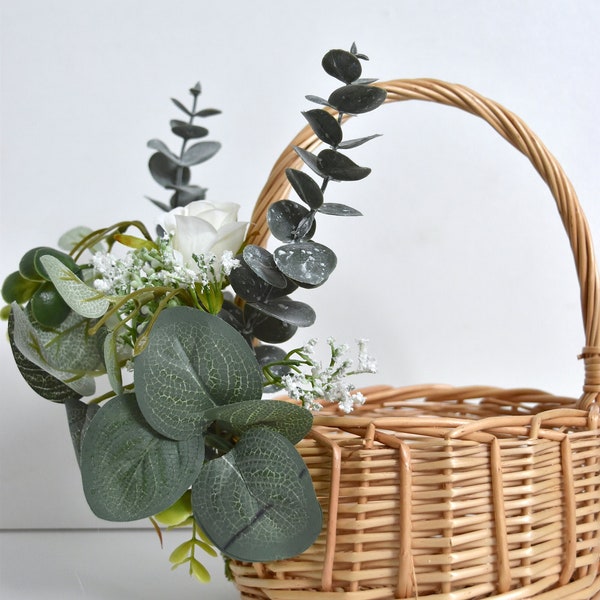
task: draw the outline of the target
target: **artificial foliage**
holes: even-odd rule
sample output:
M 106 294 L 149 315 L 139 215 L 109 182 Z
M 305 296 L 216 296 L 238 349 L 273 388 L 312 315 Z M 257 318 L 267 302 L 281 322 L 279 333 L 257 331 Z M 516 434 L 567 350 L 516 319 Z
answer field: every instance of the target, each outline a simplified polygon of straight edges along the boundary
M 213 108 L 199 108 L 200 84 L 190 88 L 191 104 L 172 99 L 183 116 L 170 122 L 172 132 L 181 143 L 178 152 L 156 138 L 147 143 L 153 151 L 148 164 L 152 178 L 170 194 L 168 200 L 150 199 L 165 215 L 155 235 L 136 219 L 95 230 L 81 226 L 64 233 L 58 248 L 38 247 L 24 253 L 17 270 L 6 277 L 2 289 L 10 343 L 17 367 L 30 387 L 43 398 L 64 405 L 87 503 L 99 518 L 119 522 L 148 518 L 167 527 L 191 526 L 192 537 L 173 551 L 170 558 L 174 568 L 184 564 L 202 582 L 209 576 L 195 552 L 221 553 L 244 561 L 270 561 L 298 555 L 313 543 L 322 529 L 322 512 L 306 467 L 294 446 L 311 429 L 312 413 L 325 401 L 336 401 L 346 413 L 365 399 L 344 379 L 350 374 L 375 370 L 362 340 L 357 368 L 346 356 L 346 347 L 329 340 L 330 361 L 322 365 L 314 356 L 315 340 L 288 351 L 278 346 L 315 321 L 315 310 L 291 297 L 297 288 L 315 288 L 326 282 L 338 264 L 335 252 L 316 238 L 318 218 L 361 215 L 354 207 L 324 201 L 329 183 L 366 178 L 371 169 L 353 163 L 347 152 L 377 136 L 345 140 L 342 125 L 346 117 L 373 111 L 385 101 L 385 92 L 362 77 L 362 63 L 368 59 L 353 46 L 350 50 L 330 50 L 321 61 L 326 72 L 341 83 L 328 97 L 306 96 L 319 106 L 301 113 L 326 147 L 317 154 L 297 149 L 308 170 L 287 169 L 294 199 L 282 199 L 268 208 L 268 225 L 277 245 L 272 252 L 244 241 L 246 224 L 237 220 L 237 205 L 206 201 L 207 188 L 191 183 L 191 169 L 218 154 L 220 143 L 209 140 L 204 120 L 221 112 Z M 96 378 L 106 377 L 111 391 L 96 396 Z M 265 398 L 265 393 L 286 390 L 292 401 Z

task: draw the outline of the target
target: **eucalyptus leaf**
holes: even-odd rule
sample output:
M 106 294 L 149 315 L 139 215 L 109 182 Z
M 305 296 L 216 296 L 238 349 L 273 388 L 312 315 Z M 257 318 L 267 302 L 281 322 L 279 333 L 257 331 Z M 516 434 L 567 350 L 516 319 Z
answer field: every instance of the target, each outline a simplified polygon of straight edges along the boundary
M 262 375 L 251 348 L 241 334 L 217 316 L 188 307 L 173 307 L 162 311 L 153 326 L 146 349 L 134 359 L 134 379 L 138 403 L 145 418 L 156 431 L 168 437 L 181 440 L 189 438 L 202 432 L 207 425 L 206 410 L 215 406 L 260 398 L 262 391 Z
M 223 424 L 237 436 L 242 435 L 251 428 L 260 425 L 268 427 L 270 431 L 275 431 L 284 436 L 294 445 L 304 438 L 311 428 L 313 419 L 312 415 L 308 410 L 294 404 L 280 400 L 262 400 L 248 401 L 225 406 L 216 407 L 208 411 L 210 418 Z
M 111 521 L 132 521 L 151 516 L 168 508 L 186 491 L 196 478 L 202 465 L 204 453 L 204 440 L 200 434 L 183 441 L 174 441 L 157 434 L 144 419 L 133 394 L 125 394 L 111 399 L 99 410 L 90 423 L 82 442 L 81 467 L 84 492 L 91 509 L 98 517 Z
M 44 398 L 53 402 L 59 403 L 63 403 L 68 400 L 78 400 L 82 395 L 53 375 L 30 360 L 20 351 L 15 342 L 14 329 L 14 309 L 12 306 L 8 321 L 8 335 L 11 348 L 16 365 L 27 384 L 39 395 Z
M 247 245 L 243 251 L 243 259 L 245 263 L 253 272 L 270 285 L 276 288 L 282 289 L 286 287 L 288 282 L 287 278 L 280 272 L 275 264 L 272 254 L 267 250 L 259 246 L 253 245 Z
M 196 112 L 194 114 L 195 117 L 199 117 L 204 118 L 221 114 L 222 111 L 218 109 L 208 108 L 207 109 L 203 109 Z
M 251 305 L 261 312 L 270 316 L 298 327 L 308 327 L 315 323 L 316 315 L 314 311 L 308 304 L 298 301 L 293 300 L 288 297 L 283 297 L 265 302 L 256 302 Z
M 39 286 L 39 282 L 29 280 L 23 277 L 19 271 L 15 271 L 6 277 L 2 286 L 2 299 L 7 303 L 17 302 L 19 304 L 23 304 L 28 301 Z
M 328 101 L 321 97 L 314 95 L 306 95 L 305 97 L 308 101 L 325 106 L 331 107 L 331 106 Z
M 76 245 L 84 238 L 93 232 L 91 228 L 83 226 L 79 226 L 74 228 L 73 228 L 66 232 L 59 238 L 58 243 L 59 247 L 66 252 L 71 252 Z M 89 248 L 90 251 L 94 253 L 106 250 L 106 245 L 104 242 L 100 242 Z
M 230 273 L 229 280 L 232 287 L 236 294 L 248 302 L 260 301 L 265 300 L 274 295 L 284 295 L 278 289 L 267 283 L 263 277 L 259 275 L 242 260 L 239 266 Z
M 183 166 L 183 164 L 178 156 L 171 151 L 163 141 L 156 139 L 151 140 L 146 143 L 148 147 L 157 151 L 163 155 L 167 158 L 172 162 L 180 166 Z
M 191 176 L 190 169 L 186 167 L 181 169 L 177 164 L 161 153 L 157 152 L 150 157 L 148 165 L 151 174 L 155 181 L 164 187 L 168 188 L 177 185 L 184 184 L 188 184 Z
M 299 227 L 305 217 L 309 216 L 309 210 L 296 202 L 289 200 L 280 200 L 270 205 L 267 212 L 267 222 L 272 235 L 279 240 L 284 241 L 292 241 L 298 239 L 313 237 L 317 224 L 313 221 L 306 232 L 299 231 Z
M 251 304 L 246 304 L 244 308 L 244 312 L 246 316 L 246 322 L 251 325 L 252 334 L 259 340 L 269 343 L 282 343 L 292 338 L 295 334 L 298 327 L 290 323 L 274 317 L 272 317 L 257 309 Z
M 318 209 L 323 203 L 323 193 L 315 180 L 307 174 L 300 170 L 288 168 L 285 172 L 288 180 L 299 197 L 312 209 Z
M 337 111 L 354 115 L 361 114 L 371 111 L 379 107 L 385 101 L 387 94 L 386 90 L 377 87 L 361 85 L 351 84 L 337 89 L 330 95 L 328 101 Z
M 193 116 L 191 112 L 183 103 L 176 99 L 171 97 L 171 101 L 183 112 L 189 116 Z
M 322 529 L 322 513 L 306 466 L 292 444 L 283 435 L 264 427 L 256 427 L 245 432 L 235 447 L 227 454 L 205 464 L 192 488 L 192 503 L 195 519 L 210 539 L 225 555 L 244 561 L 268 561 L 284 559 L 300 554 L 314 542 Z
M 318 175 L 323 178 L 326 178 L 327 176 L 320 168 L 318 158 L 316 155 L 302 148 L 298 147 L 294 147 L 294 150 L 306 165 L 314 171 Z
M 381 136 L 381 134 L 374 134 L 374 135 L 348 140 L 339 144 L 338 148 L 343 150 L 347 149 L 351 149 L 359 146 L 371 140 Z
M 321 285 L 326 281 L 336 267 L 337 261 L 335 253 L 325 246 L 314 242 L 304 242 L 284 245 L 275 250 L 274 257 L 276 264 L 283 273 L 292 280 L 313 286 Z
M 185 206 L 191 202 L 205 199 L 206 195 L 207 189 L 196 185 L 175 185 L 170 187 L 176 191 L 170 201 L 171 208 Z
M 147 199 L 160 209 L 166 212 L 170 211 L 171 207 L 165 203 L 161 201 L 156 200 L 146 196 L 146 200 Z
M 52 255 L 66 266 L 73 271 L 78 270 L 78 266 L 70 255 L 51 247 L 36 247 L 24 254 L 19 264 L 19 271 L 25 278 L 37 281 L 49 280 L 48 275 L 40 260 L 41 256 Z
M 82 281 L 69 269 L 61 262 L 53 256 L 46 255 L 39 258 L 52 282 L 62 297 L 69 306 L 73 310 L 82 316 L 88 318 L 98 318 L 104 315 L 110 306 L 109 300 L 102 294 L 96 290 L 90 287 Z
M 214 156 L 220 149 L 222 145 L 218 142 L 210 141 L 206 141 L 202 142 L 199 142 L 193 145 L 185 151 L 181 159 L 181 164 L 187 167 L 199 164 L 208 160 Z
M 68 425 L 76 457 L 78 465 L 81 465 L 81 454 L 82 442 L 91 421 L 100 408 L 99 404 L 88 404 L 77 399 L 68 399 L 65 403 Z
M 120 395 L 123 391 L 122 370 L 120 366 L 117 350 L 117 331 L 111 331 L 105 336 L 103 344 L 103 358 L 110 385 L 113 391 Z
M 92 395 L 95 390 L 95 383 L 92 377 L 77 375 L 65 369 L 52 367 L 49 363 L 47 352 L 40 337 L 22 309 L 14 302 L 11 306 L 11 317 L 13 321 L 13 326 L 11 338 L 11 345 L 15 359 L 25 379 L 41 396 L 52 400 L 57 395 L 61 397 L 69 397 L 65 390 L 56 386 L 54 381 L 33 370 L 29 363 L 33 363 L 37 367 L 70 388 L 75 392 L 71 397 Z M 43 387 L 47 384 L 52 387 L 46 395 Z M 24 370 L 21 370 L 20 362 L 24 364 Z M 19 355 L 15 354 L 14 348 L 18 349 Z M 23 363 L 22 358 L 28 361 Z
M 359 78 L 362 73 L 362 67 L 357 57 L 350 52 L 339 49 L 333 49 L 326 53 L 322 60 L 322 65 L 325 71 L 330 75 L 347 84 L 351 83 Z
M 326 111 L 322 109 L 313 109 L 302 113 L 318 138 L 325 143 L 335 147 L 342 141 L 343 135 L 342 129 L 336 118 Z
M 363 179 L 370 174 L 371 169 L 366 167 L 361 167 L 357 165 L 350 159 L 346 156 L 336 151 L 328 149 L 323 149 L 318 156 L 319 169 L 329 177 L 338 181 L 355 181 Z
M 172 132 L 185 140 L 203 138 L 210 132 L 206 128 L 188 123 L 184 121 L 176 120 L 171 120 L 170 125 Z
M 319 210 L 320 213 L 337 216 L 362 216 L 361 212 L 349 206 L 343 204 L 335 203 L 324 203 Z

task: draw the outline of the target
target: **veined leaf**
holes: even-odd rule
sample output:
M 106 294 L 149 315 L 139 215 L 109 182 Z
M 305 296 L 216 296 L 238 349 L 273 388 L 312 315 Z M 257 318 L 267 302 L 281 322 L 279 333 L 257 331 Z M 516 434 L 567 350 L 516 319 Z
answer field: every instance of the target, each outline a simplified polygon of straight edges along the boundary
M 25 371 L 21 371 L 27 382 L 33 387 L 34 381 L 40 388 L 34 388 L 39 394 L 50 399 L 54 399 L 45 395 L 44 386 L 48 382 L 52 386 L 50 396 L 57 392 L 54 381 L 41 377 L 39 373 L 32 372 L 29 363 L 32 363 L 47 374 L 63 383 L 76 393 L 70 397 L 85 396 L 93 394 L 95 390 L 95 383 L 92 377 L 78 376 L 67 370 L 51 367 L 44 345 L 37 332 L 23 311 L 17 304 L 13 303 L 11 307 L 11 317 L 14 321 L 11 340 L 11 344 L 19 351 L 19 356 L 15 355 L 17 364 L 21 370 L 19 357 L 23 357 L 28 361 L 25 365 Z
M 96 404 L 88 404 L 80 400 L 70 399 L 65 402 L 66 411 L 69 429 L 77 461 L 80 466 L 81 462 L 81 454 L 82 442 L 91 421 L 95 414 L 100 410 L 100 406 Z
M 225 406 L 216 407 L 207 412 L 211 418 L 225 423 L 235 435 L 241 435 L 251 428 L 259 425 L 263 425 L 274 431 L 278 432 L 285 437 L 294 445 L 304 438 L 310 430 L 313 419 L 312 414 L 307 410 L 299 406 L 280 400 L 270 400 L 262 399 L 260 400 L 248 401 Z
M 205 464 L 192 488 L 192 502 L 195 518 L 210 539 L 225 555 L 244 561 L 269 561 L 283 559 L 298 555 L 313 543 L 321 531 L 322 515 L 306 465 L 292 444 L 283 435 L 264 427 L 254 427 L 245 432 L 230 453 Z
M 262 376 L 252 350 L 244 338 L 235 329 L 218 317 L 189 307 L 174 307 L 162 311 L 154 324 L 145 350 L 134 359 L 134 378 L 140 409 L 151 426 L 166 437 L 182 440 L 201 433 L 207 425 L 206 411 L 215 406 L 260 398 L 262 393 Z
M 196 479 L 204 458 L 204 440 L 200 434 L 183 441 L 176 441 L 165 438 L 152 429 L 144 419 L 132 393 L 112 398 L 99 410 L 90 423 L 82 443 L 81 465 L 83 486 L 88 503 L 98 517 L 112 521 L 132 521 L 155 515 L 173 504 Z
M 64 264 L 54 257 L 50 255 L 45 255 L 40 258 L 40 260 L 57 290 L 71 309 L 86 318 L 98 318 L 105 314 L 110 304 L 109 300 L 100 293 L 83 282 L 69 269 Z

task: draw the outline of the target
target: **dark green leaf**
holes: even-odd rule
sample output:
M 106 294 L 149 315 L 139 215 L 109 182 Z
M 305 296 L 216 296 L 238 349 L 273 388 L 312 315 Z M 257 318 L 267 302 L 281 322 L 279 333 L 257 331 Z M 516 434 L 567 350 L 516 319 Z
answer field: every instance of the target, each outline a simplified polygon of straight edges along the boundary
M 286 287 L 288 283 L 287 279 L 278 269 L 275 264 L 272 254 L 267 250 L 259 246 L 253 245 L 247 245 L 243 251 L 243 259 L 246 264 L 253 272 L 270 285 L 276 288 L 282 289 Z
M 230 273 L 229 280 L 232 287 L 236 294 L 248 302 L 261 301 L 273 296 L 271 294 L 282 295 L 281 292 L 276 292 L 277 288 L 275 288 L 269 284 L 243 261 L 242 261 L 239 266 Z
M 182 164 L 187 167 L 199 164 L 208 160 L 214 156 L 220 149 L 222 145 L 218 142 L 212 141 L 206 141 L 204 142 L 198 142 L 186 150 L 181 160 Z
M 318 209 L 323 203 L 323 193 L 317 183 L 307 174 L 299 170 L 288 168 L 285 173 L 288 180 L 299 197 L 312 209 Z
M 82 442 L 81 465 L 83 488 L 90 508 L 98 517 L 111 521 L 132 521 L 151 516 L 168 508 L 186 491 L 196 478 L 203 462 L 204 450 L 203 436 L 198 435 L 184 441 L 174 441 L 157 434 L 144 419 L 137 405 L 133 393 L 110 399 L 97 413 L 91 421 Z
M 334 270 L 337 263 L 337 258 L 333 251 L 323 245 L 313 242 L 304 242 L 285 245 L 276 249 L 274 253 L 275 262 L 281 271 L 292 280 L 313 286 L 318 286 L 325 282 Z
M 280 320 L 298 327 L 306 327 L 310 326 L 315 322 L 316 316 L 314 310 L 308 305 L 302 302 L 293 300 L 288 297 L 282 297 L 266 302 L 256 302 L 252 304 L 253 307 L 269 316 L 274 317 Z
M 166 212 L 170 211 L 171 210 L 170 206 L 160 201 L 151 198 L 147 196 L 146 195 L 146 199 L 153 203 L 156 206 L 160 209 Z
M 172 162 L 179 166 L 183 166 L 183 164 L 178 156 L 171 151 L 163 141 L 156 139 L 152 139 L 147 142 L 147 147 L 155 150 L 166 157 Z
M 4 281 L 2 287 L 2 298 L 7 303 L 17 302 L 19 304 L 23 304 L 29 300 L 39 285 L 39 282 L 34 281 L 24 278 L 19 271 L 15 271 L 8 276 Z
M 82 441 L 93 417 L 101 407 L 97 404 L 88 404 L 77 399 L 69 399 L 65 401 L 65 405 L 69 429 L 77 461 L 80 466 L 81 462 L 81 453 Z
M 321 105 L 330 107 L 331 106 L 328 101 L 321 97 L 314 95 L 306 95 L 305 97 L 308 101 Z
M 290 241 L 307 237 L 311 238 L 314 234 L 316 226 L 315 222 L 311 223 L 310 229 L 304 233 L 299 231 L 299 227 L 305 217 L 309 215 L 309 211 L 303 206 L 291 200 L 280 200 L 270 205 L 267 212 L 267 222 L 272 235 L 276 238 L 282 241 Z
M 213 116 L 220 114 L 221 114 L 222 110 L 209 108 L 207 109 L 203 109 L 194 113 L 195 118 L 196 117 L 201 117 L 201 118 Z
M 171 120 L 170 122 L 171 130 L 174 134 L 186 140 L 205 137 L 210 132 L 206 128 L 188 123 L 178 120 Z
M 273 317 L 271 317 L 262 312 L 258 311 L 252 304 L 246 304 L 244 310 L 246 317 L 246 322 L 250 324 L 254 336 L 260 340 L 269 343 L 282 343 L 292 338 L 297 330 L 297 326 Z
M 326 53 L 322 60 L 322 65 L 325 71 L 330 75 L 347 84 L 351 83 L 360 77 L 362 71 L 362 67 L 357 57 L 350 52 L 339 49 L 334 49 Z
M 310 152 L 299 147 L 294 147 L 295 151 L 305 164 L 309 166 L 316 174 L 323 178 L 327 178 L 327 175 L 321 171 L 319 166 L 318 157 L 314 154 Z
M 182 111 L 189 116 L 193 116 L 190 110 L 178 100 L 174 98 L 171 98 L 172 102 Z
M 139 406 L 146 419 L 155 430 L 172 439 L 185 439 L 201 433 L 206 425 L 205 411 L 214 406 L 261 398 L 262 389 L 262 375 L 251 348 L 241 334 L 217 316 L 187 307 L 174 307 L 163 310 L 153 326 L 146 349 L 134 359 L 134 382 Z
M 200 82 L 197 82 L 193 87 L 189 89 L 190 93 L 195 97 L 199 96 L 201 93 L 201 86 Z
M 37 394 L 46 399 L 58 403 L 63 403 L 68 400 L 78 400 L 82 395 L 65 384 L 59 379 L 55 377 L 30 360 L 20 351 L 15 342 L 14 335 L 14 308 L 9 315 L 8 326 L 8 335 L 11 348 L 15 362 L 21 374 L 26 382 Z
M 329 98 L 329 102 L 334 108 L 340 112 L 356 115 L 368 112 L 373 110 L 380 106 L 385 101 L 387 93 L 383 88 L 352 84 L 334 90 Z
M 207 189 L 194 185 L 177 185 L 171 187 L 177 192 L 171 200 L 172 209 L 178 206 L 185 206 L 191 202 L 204 199 L 206 196 Z
M 256 427 L 247 431 L 229 453 L 204 465 L 192 489 L 192 504 L 196 520 L 216 546 L 226 555 L 244 561 L 269 561 L 283 559 L 298 555 L 314 542 L 322 529 L 322 515 L 307 468 L 292 444 L 282 435 L 263 427 Z
M 152 177 L 161 185 L 167 189 L 176 185 L 187 184 L 190 180 L 190 169 L 186 167 L 182 168 L 175 163 L 163 154 L 157 152 L 150 157 L 148 166 Z
M 72 271 L 77 271 L 80 269 L 71 256 L 59 250 L 49 247 L 37 247 L 25 253 L 19 264 L 19 271 L 23 277 L 34 281 L 49 280 L 48 274 L 44 266 L 40 260 L 42 256 L 49 255 L 54 257 Z
M 302 113 L 318 138 L 325 143 L 331 146 L 336 146 L 342 141 L 343 135 L 342 129 L 336 118 L 326 111 L 322 109 L 313 109 Z
M 355 209 L 349 206 L 343 204 L 333 203 L 324 203 L 319 210 L 320 213 L 337 216 L 362 216 L 362 213 Z
M 380 137 L 381 134 L 374 134 L 366 137 L 349 140 L 345 142 L 340 143 L 338 147 L 340 149 L 349 149 L 357 147 L 375 138 Z
M 346 156 L 336 151 L 328 149 L 324 149 L 319 153 L 318 158 L 319 169 L 329 177 L 338 181 L 355 181 L 360 180 L 368 176 L 372 169 L 365 167 L 361 167 L 357 165 L 350 159 Z
M 216 407 L 209 411 L 209 416 L 214 420 L 225 424 L 228 430 L 232 431 L 235 435 L 242 435 L 252 427 L 262 425 L 285 436 L 292 444 L 296 444 L 305 437 L 310 430 L 313 420 L 312 415 L 308 410 L 294 404 L 280 400 L 264 400 L 248 401 L 222 407 Z

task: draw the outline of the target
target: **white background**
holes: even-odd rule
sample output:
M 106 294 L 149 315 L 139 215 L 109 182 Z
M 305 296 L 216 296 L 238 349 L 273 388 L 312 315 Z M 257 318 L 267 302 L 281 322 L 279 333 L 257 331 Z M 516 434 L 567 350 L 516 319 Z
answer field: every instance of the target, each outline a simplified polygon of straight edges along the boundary
M 240 202 L 245 221 L 277 155 L 304 124 L 300 111 L 312 108 L 304 94 L 328 95 L 337 84 L 320 70 L 320 57 L 331 47 L 348 48 L 353 41 L 371 58 L 363 74 L 382 79 L 432 77 L 464 84 L 500 102 L 522 117 L 558 158 L 574 184 L 597 239 L 600 235 L 598 151 L 600 147 L 599 4 L 594 0 L 386 0 L 327 2 L 157 0 L 2 0 L 0 277 L 14 271 L 23 252 L 37 245 L 54 245 L 62 232 L 75 225 L 104 226 L 123 219 L 140 219 L 153 226 L 158 212 L 143 196 L 168 197 L 147 172 L 147 140 L 157 137 L 177 147 L 167 123 L 180 115 L 168 99 L 174 96 L 187 102 L 187 89 L 199 79 L 203 84 L 200 106 L 221 108 L 224 114 L 205 123 L 224 148 L 213 160 L 192 170 L 193 182 L 209 187 L 209 200 Z M 295 338 L 300 344 L 312 336 L 352 341 L 367 336 L 381 372 L 359 382 L 401 385 L 429 382 L 536 387 L 576 397 L 581 392 L 582 366 L 576 357 L 584 344 L 576 279 L 569 247 L 548 191 L 527 161 L 480 120 L 453 109 L 413 102 L 393 105 L 356 119 L 346 135 L 385 134 L 351 154 L 356 161 L 374 169 L 364 182 L 330 185 L 329 200 L 347 202 L 365 213 L 359 220 L 321 219 L 317 238 L 338 252 L 339 268 L 325 286 L 302 297 L 318 311 L 318 324 Z M 0 529 L 107 527 L 91 515 L 83 498 L 62 408 L 37 397 L 21 380 L 6 342 L 0 345 L 2 387 L 0 429 Z

